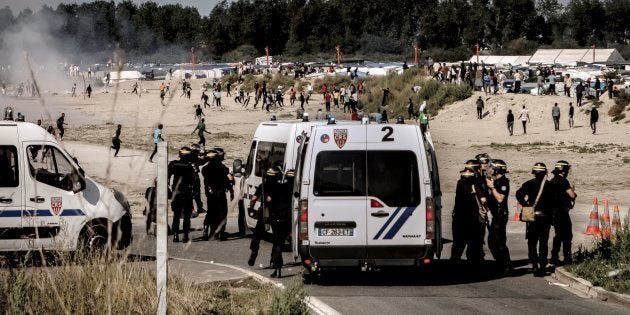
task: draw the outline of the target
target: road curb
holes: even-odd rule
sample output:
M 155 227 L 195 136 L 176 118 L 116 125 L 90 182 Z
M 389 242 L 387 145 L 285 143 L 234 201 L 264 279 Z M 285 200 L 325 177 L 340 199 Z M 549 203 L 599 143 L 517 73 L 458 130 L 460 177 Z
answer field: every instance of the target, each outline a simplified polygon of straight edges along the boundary
M 276 282 L 270 279 L 260 275 L 252 271 L 239 267 L 227 264 L 212 262 L 203 261 L 183 258 L 169 257 L 169 258 L 174 260 L 195 262 L 204 264 L 215 265 L 236 270 L 243 273 L 252 278 L 262 283 L 271 284 L 279 288 L 283 289 L 285 288 L 282 283 Z M 340 313 L 319 299 L 311 296 L 304 297 L 304 302 L 314 314 L 321 315 L 340 315 Z
M 601 287 L 595 286 L 590 282 L 574 275 L 562 267 L 558 267 L 552 275 L 553 278 L 566 284 L 571 288 L 576 290 L 593 299 L 597 299 L 622 305 L 626 307 L 630 307 L 630 295 L 622 294 L 608 291 Z

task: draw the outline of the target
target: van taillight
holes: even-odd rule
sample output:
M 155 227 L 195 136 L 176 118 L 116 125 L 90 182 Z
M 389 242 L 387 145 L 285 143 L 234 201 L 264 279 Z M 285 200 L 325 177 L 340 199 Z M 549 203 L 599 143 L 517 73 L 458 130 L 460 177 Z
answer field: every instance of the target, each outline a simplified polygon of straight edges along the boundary
M 308 240 L 308 201 L 304 199 L 300 201 L 299 226 L 299 239 L 302 240 Z
M 426 201 L 426 239 L 434 239 L 435 237 L 435 206 L 433 198 L 427 196 Z
M 372 199 L 371 198 L 370 203 L 371 208 L 380 208 L 384 207 L 379 201 Z

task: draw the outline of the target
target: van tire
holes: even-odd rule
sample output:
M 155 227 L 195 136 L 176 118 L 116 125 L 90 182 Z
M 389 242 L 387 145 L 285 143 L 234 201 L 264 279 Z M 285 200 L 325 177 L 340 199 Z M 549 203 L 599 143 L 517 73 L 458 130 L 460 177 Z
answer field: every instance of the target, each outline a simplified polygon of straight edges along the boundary
M 88 222 L 84 228 L 81 234 L 80 240 L 82 243 L 81 245 L 83 250 L 88 253 L 104 253 L 110 250 L 112 248 L 108 242 L 108 232 L 107 226 L 100 222 Z

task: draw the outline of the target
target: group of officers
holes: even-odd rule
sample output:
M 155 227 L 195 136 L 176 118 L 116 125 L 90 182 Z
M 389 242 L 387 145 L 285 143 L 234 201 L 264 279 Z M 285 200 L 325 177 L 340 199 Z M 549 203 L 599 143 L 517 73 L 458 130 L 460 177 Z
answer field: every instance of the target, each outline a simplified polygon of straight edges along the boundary
M 173 213 L 173 219 L 171 227 L 174 242 L 189 242 L 190 227 L 193 214 L 193 201 L 197 207 L 197 214 L 206 212 L 202 240 L 208 240 L 214 238 L 222 241 L 227 239 L 228 235 L 225 231 L 228 209 L 227 196 L 228 192 L 232 201 L 234 197 L 234 177 L 223 163 L 225 152 L 219 148 L 202 151 L 199 146 L 195 145 L 189 147 L 182 147 L 179 151 L 179 159 L 168 163 L 168 184 L 170 191 L 169 196 Z M 266 234 L 266 225 L 270 224 L 273 234 L 273 246 L 271 254 L 271 266 L 274 270 L 272 277 L 281 277 L 281 269 L 283 264 L 282 247 L 290 233 L 291 223 L 292 195 L 295 171 L 290 169 L 283 173 L 281 165 L 274 165 L 266 170 L 263 177 L 263 183 L 257 187 L 248 210 L 249 214 L 258 219 L 250 245 L 251 252 L 248 262 L 250 266 L 254 265 L 257 256 L 261 241 Z M 245 236 L 244 214 L 239 213 L 239 234 L 241 238 Z M 147 233 L 155 219 L 155 209 L 151 210 L 147 216 Z M 146 192 L 149 204 L 155 206 L 155 189 Z M 203 187 L 207 200 L 207 213 L 203 208 L 200 191 Z M 260 208 L 255 209 L 256 202 L 260 200 Z M 203 177 L 203 186 L 199 175 L 200 170 Z M 180 222 L 183 218 L 183 226 L 180 230 Z M 184 238 L 179 239 L 182 233 Z
M 467 260 L 472 266 L 481 266 L 484 259 L 483 248 L 486 228 L 488 231 L 488 246 L 500 272 L 509 273 L 513 268 L 507 244 L 506 227 L 509 219 L 508 198 L 510 187 L 510 181 L 507 177 L 507 165 L 503 160 L 490 158 L 487 154 L 483 153 L 467 161 L 457 183 L 452 223 L 453 241 L 451 252 L 451 262 L 460 263 L 465 248 Z M 552 171 L 554 177 L 547 181 L 548 169 L 544 163 L 536 163 L 532 169 L 533 179 L 526 181 L 516 192 L 516 199 L 524 207 L 534 207 L 535 213 L 534 221 L 526 222 L 526 236 L 528 247 L 528 255 L 535 276 L 545 276 L 548 260 L 548 239 L 552 224 L 555 232 L 551 254 L 551 263 L 555 265 L 572 263 L 571 243 L 572 239 L 572 225 L 569 212 L 573 207 L 576 197 L 575 191 L 567 179 L 571 166 L 568 162 L 561 160 L 556 163 Z M 561 246 L 564 260 L 559 260 Z

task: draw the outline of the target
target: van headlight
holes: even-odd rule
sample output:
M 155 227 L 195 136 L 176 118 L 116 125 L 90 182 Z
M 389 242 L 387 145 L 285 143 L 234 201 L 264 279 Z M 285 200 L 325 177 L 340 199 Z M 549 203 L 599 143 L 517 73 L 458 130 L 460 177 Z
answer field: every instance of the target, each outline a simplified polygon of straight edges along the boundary
M 132 213 L 131 212 L 130 206 L 128 201 L 124 194 L 116 189 L 112 189 L 112 192 L 116 200 L 117 201 L 121 204 L 124 210 L 129 214 L 130 218 L 131 218 Z

